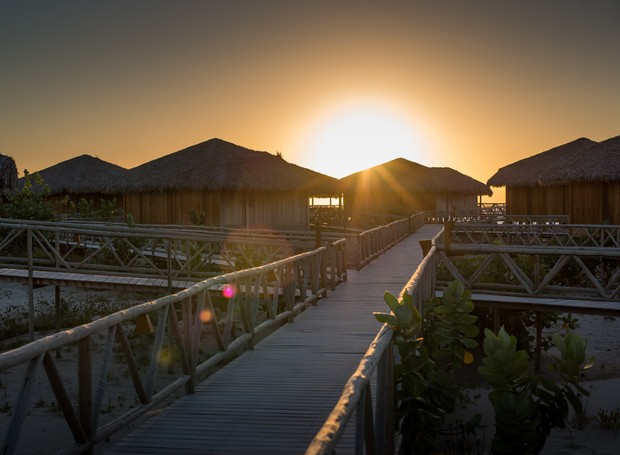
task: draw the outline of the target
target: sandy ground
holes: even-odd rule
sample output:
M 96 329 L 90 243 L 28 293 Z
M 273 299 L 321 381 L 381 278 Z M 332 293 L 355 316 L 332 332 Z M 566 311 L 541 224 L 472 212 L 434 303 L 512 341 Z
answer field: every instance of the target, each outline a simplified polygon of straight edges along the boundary
M 583 429 L 578 429 L 574 426 L 553 431 L 542 453 L 547 454 L 620 454 L 620 434 L 610 429 L 602 429 L 595 416 L 601 411 L 611 412 L 620 409 L 620 318 L 614 319 L 598 316 L 578 315 L 579 324 L 576 330 L 588 341 L 588 354 L 596 357 L 595 365 L 584 375 L 584 387 L 592 392 L 590 396 L 584 400 L 588 421 Z M 21 433 L 18 453 L 55 453 L 71 444 L 72 438 L 49 389 L 45 375 L 40 374 L 33 393 L 32 406 Z M 131 386 L 126 381 L 126 367 L 122 364 L 112 370 L 113 384 L 106 391 L 105 414 L 100 417 L 101 422 L 127 412 L 134 404 Z M 3 439 L 6 432 L 18 387 L 23 377 L 23 368 L 0 373 L 0 428 Z M 487 389 L 470 388 L 466 393 L 474 399 L 467 407 L 466 414 L 481 412 L 486 430 L 485 453 L 488 453 L 494 425 L 492 408 L 486 397 Z M 27 308 L 27 287 L 20 284 L 0 283 L 0 315 L 11 306 Z M 114 300 L 120 297 L 112 291 L 89 291 L 82 289 L 63 289 L 62 298 L 89 301 Z M 35 306 L 50 304 L 54 298 L 53 286 L 35 290 Z M 75 361 L 71 353 L 66 353 L 57 362 L 60 369 L 66 369 L 75 378 Z M 74 387 L 73 380 L 68 380 L 68 388 Z M 104 444 L 96 452 L 102 454 Z

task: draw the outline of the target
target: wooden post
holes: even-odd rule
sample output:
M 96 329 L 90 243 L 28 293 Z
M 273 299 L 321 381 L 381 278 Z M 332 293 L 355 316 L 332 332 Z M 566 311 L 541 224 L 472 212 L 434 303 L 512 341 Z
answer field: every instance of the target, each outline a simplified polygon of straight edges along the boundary
M 497 308 L 493 308 L 492 313 L 493 311 L 493 330 L 496 335 L 499 333 L 500 327 L 500 318 L 499 309 Z
M 60 330 L 61 320 L 61 299 L 60 286 L 56 284 L 55 289 L 55 331 L 57 334 Z M 57 230 L 54 235 L 55 241 L 55 258 L 56 267 L 60 269 L 60 234 Z M 60 348 L 56 350 L 56 358 L 61 358 L 62 356 L 61 350 Z
M 56 284 L 55 289 L 55 331 L 57 334 L 60 330 L 61 320 L 61 297 L 60 286 Z M 62 356 L 60 347 L 56 351 L 56 358 L 61 358 Z
M 536 321 L 535 319 L 536 333 L 535 360 L 535 371 L 539 373 L 541 366 L 541 354 L 542 332 L 542 314 L 540 311 L 535 312 Z
M 419 243 L 422 250 L 423 256 L 424 257 L 426 257 L 432 247 L 432 240 L 430 239 L 422 239 L 424 240 L 419 240 Z
M 316 220 L 314 225 L 315 231 L 315 248 L 320 248 L 322 245 L 322 239 L 321 224 L 319 220 Z
M 376 410 L 375 429 L 377 452 L 379 453 L 394 454 L 394 397 L 395 391 L 394 368 L 394 345 L 392 340 L 381 357 L 377 367 L 376 404 Z
M 446 254 L 450 255 L 451 247 L 451 235 L 454 222 L 454 221 L 450 219 L 444 222 L 444 242 Z
M 172 292 L 172 268 L 171 247 L 171 239 L 168 239 L 167 246 L 166 251 L 167 249 L 167 275 L 168 293 L 171 294 Z
M 86 337 L 78 342 L 78 350 L 79 354 L 78 361 L 79 407 L 80 422 L 89 442 L 93 442 L 94 430 L 92 426 L 93 419 L 92 382 L 92 354 L 91 341 L 90 337 Z M 87 453 L 93 453 L 92 447 Z
M 27 233 L 28 275 L 28 301 L 29 323 L 29 341 L 34 341 L 34 286 L 33 271 L 32 230 L 28 228 Z
M 16 402 L 16 406 L 12 413 L 11 419 L 4 435 L 4 440 L 1 447 L 1 454 L 11 454 L 16 453 L 16 449 L 23 422 L 28 413 L 29 406 L 36 375 L 44 355 L 42 354 L 37 357 L 31 359 L 28 364 L 24 377 L 19 390 Z

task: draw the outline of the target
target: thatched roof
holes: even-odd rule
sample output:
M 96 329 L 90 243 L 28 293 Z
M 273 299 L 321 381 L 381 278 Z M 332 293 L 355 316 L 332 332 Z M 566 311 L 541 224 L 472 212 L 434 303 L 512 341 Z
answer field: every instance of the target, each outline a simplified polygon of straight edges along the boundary
M 49 186 L 52 194 L 75 194 L 104 193 L 108 192 L 111 186 L 127 169 L 113 164 L 92 156 L 85 154 L 80 156 L 64 161 L 37 172 L 42 177 L 44 182 Z M 24 182 L 24 178 L 20 178 L 18 182 L 18 187 L 23 187 Z
M 12 157 L 0 154 L 0 190 L 5 189 L 11 189 L 15 187 L 17 180 L 17 168 L 13 158 Z
M 304 189 L 332 193 L 338 182 L 336 179 L 290 163 L 278 156 L 266 152 L 251 150 L 216 138 L 189 147 L 143 164 L 127 171 L 118 183 L 124 191 L 146 192 L 172 190 L 203 190 L 218 191 L 223 190 L 236 191 L 240 190 L 259 191 L 282 191 Z
M 488 180 L 487 184 L 491 186 L 543 186 L 564 185 L 571 182 L 603 182 L 620 181 L 620 135 L 601 142 L 596 142 L 586 138 L 581 138 L 521 160 L 502 168 Z
M 354 191 L 359 184 L 372 188 L 380 187 L 391 188 L 399 187 L 403 191 L 413 193 L 458 193 L 482 195 L 492 195 L 492 191 L 487 185 L 448 167 L 427 167 L 403 158 L 398 158 L 393 160 L 350 175 L 341 179 L 343 191 Z

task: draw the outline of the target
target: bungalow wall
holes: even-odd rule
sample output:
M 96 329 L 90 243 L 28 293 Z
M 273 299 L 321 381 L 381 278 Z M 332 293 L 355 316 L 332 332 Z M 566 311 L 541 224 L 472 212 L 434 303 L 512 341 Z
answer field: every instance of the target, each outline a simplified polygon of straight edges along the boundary
M 252 226 L 262 226 L 286 228 L 300 228 L 307 229 L 309 226 L 309 194 L 303 190 L 295 193 L 275 192 L 249 192 L 245 194 L 246 200 L 246 218 L 243 223 Z
M 436 194 L 435 210 L 438 212 L 449 213 L 453 210 L 456 215 L 472 215 L 477 214 L 478 207 L 477 196 L 476 194 L 446 193 Z
M 473 194 L 451 193 L 433 193 L 429 192 L 421 193 L 416 192 L 412 193 L 406 192 L 378 190 L 374 191 L 368 190 L 363 190 L 356 192 L 346 192 L 344 198 L 347 210 L 397 214 L 408 214 L 415 211 L 435 211 L 447 213 L 454 207 L 457 214 L 470 214 L 477 210 L 477 195 Z
M 620 224 L 620 182 L 610 183 L 573 183 L 562 185 L 546 187 L 507 187 L 506 194 L 507 213 L 513 215 L 555 215 L 560 214 L 569 216 L 569 222 L 575 224 Z
M 257 192 L 235 191 L 185 191 L 176 191 L 136 193 L 124 194 L 123 203 L 126 215 L 131 213 L 136 223 L 147 224 L 190 224 L 196 219 L 207 225 L 230 227 L 241 227 L 262 225 L 266 226 L 304 229 L 308 228 L 308 192 Z

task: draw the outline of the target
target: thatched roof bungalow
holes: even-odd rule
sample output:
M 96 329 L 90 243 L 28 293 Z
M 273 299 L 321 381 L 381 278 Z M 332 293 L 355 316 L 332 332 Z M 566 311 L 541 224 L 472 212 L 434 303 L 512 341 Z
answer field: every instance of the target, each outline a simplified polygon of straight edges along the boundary
M 507 215 L 568 215 L 570 223 L 581 224 L 600 224 L 605 223 L 620 224 L 620 135 L 601 142 L 596 142 L 586 138 L 580 138 L 516 162 L 502 168 L 487 181 L 488 185 L 498 187 L 505 186 Z
M 393 160 L 350 175 L 341 179 L 342 189 L 346 206 L 348 210 L 401 214 L 408 214 L 414 211 L 432 211 L 444 216 L 453 211 L 458 215 L 469 215 L 477 213 L 478 196 L 493 194 L 490 188 L 481 182 L 450 168 L 440 167 L 427 167 L 403 158 L 398 158 Z
M 146 163 L 129 170 L 123 176 L 119 184 L 124 195 L 123 204 L 126 214 L 131 213 L 136 222 L 161 224 L 176 223 L 187 224 L 198 221 L 211 226 L 238 227 L 267 226 L 281 228 L 307 228 L 309 221 L 309 196 L 337 195 L 337 180 L 333 178 L 287 162 L 281 157 L 266 152 L 251 150 L 216 138 L 192 146 Z
M 87 154 L 79 156 L 66 160 L 36 172 L 41 176 L 45 184 L 49 187 L 52 200 L 61 200 L 68 196 L 69 200 L 76 204 L 83 198 L 87 200 L 93 200 L 96 209 L 102 200 L 109 200 L 116 199 L 119 204 L 121 196 L 113 191 L 112 185 L 127 170 L 122 167 L 105 161 Z M 17 188 L 23 188 L 25 177 L 21 177 L 17 183 Z
M 16 186 L 18 171 L 14 160 L 12 157 L 0 154 L 0 190 L 8 190 L 12 189 Z
M 126 169 L 87 154 L 84 154 L 59 163 L 37 172 L 49 187 L 52 195 L 73 195 L 104 194 L 111 193 L 114 182 L 124 173 Z M 18 187 L 23 187 L 24 181 L 23 176 L 18 183 Z

